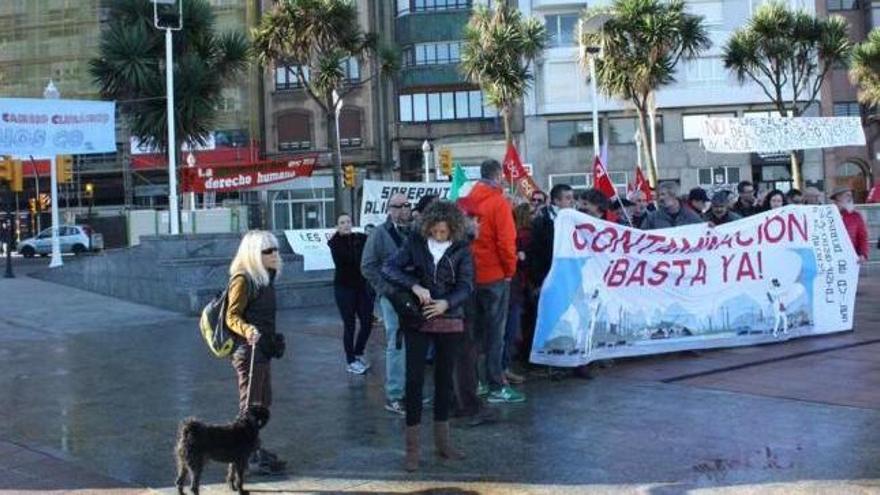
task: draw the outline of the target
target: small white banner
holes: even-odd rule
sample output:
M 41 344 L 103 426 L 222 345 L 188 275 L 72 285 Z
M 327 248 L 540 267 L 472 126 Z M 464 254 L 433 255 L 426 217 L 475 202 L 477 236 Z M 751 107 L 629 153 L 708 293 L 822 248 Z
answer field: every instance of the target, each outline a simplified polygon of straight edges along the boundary
M 843 146 L 864 146 L 866 142 L 860 117 L 803 117 L 791 118 L 773 117 L 717 118 L 709 117 L 703 121 L 701 138 L 702 144 L 706 151 L 720 153 L 776 152 L 784 150 L 818 149 Z
M 115 102 L 79 100 L 6 98 L 0 98 L 0 155 L 48 157 L 60 154 L 82 154 L 114 152 L 116 148 L 115 121 Z
M 301 229 L 297 230 L 288 230 L 284 231 L 287 240 L 295 254 L 301 255 L 304 260 L 304 271 L 329 270 L 334 270 L 335 266 L 333 261 L 331 252 L 328 242 L 335 232 L 335 229 Z M 360 227 L 354 227 L 353 232 L 364 232 Z
M 429 195 L 435 195 L 442 199 L 447 199 L 452 184 L 448 182 L 435 182 L 431 183 L 421 182 L 399 182 L 364 180 L 363 185 L 363 195 L 360 219 L 360 226 L 383 224 L 386 220 L 387 214 L 387 204 L 392 195 L 399 193 L 403 194 L 414 207 L 421 197 Z

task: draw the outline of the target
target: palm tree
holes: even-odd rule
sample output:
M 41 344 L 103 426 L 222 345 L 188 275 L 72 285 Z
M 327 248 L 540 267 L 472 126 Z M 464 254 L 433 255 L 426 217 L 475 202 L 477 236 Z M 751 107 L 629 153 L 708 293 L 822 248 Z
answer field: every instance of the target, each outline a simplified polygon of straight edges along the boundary
M 850 80 L 859 88 L 858 99 L 862 104 L 871 107 L 880 104 L 880 29 L 873 29 L 864 42 L 854 47 L 850 62 Z
M 116 99 L 133 135 L 145 144 L 168 150 L 167 130 L 164 32 L 153 27 L 153 7 L 150 0 L 117 0 L 111 6 L 110 25 L 102 31 L 98 57 L 90 61 L 90 72 L 103 98 Z M 240 32 L 217 33 L 212 8 L 207 0 L 188 0 L 183 3 L 183 30 L 175 33 L 173 52 L 174 62 L 175 124 L 178 143 L 172 143 L 177 151 L 181 143 L 204 144 L 215 129 L 223 87 L 232 83 L 247 70 L 249 44 L 246 35 Z
M 839 16 L 830 16 L 824 19 L 819 19 L 803 10 L 792 10 L 784 2 L 774 1 L 761 6 L 745 26 L 735 31 L 724 48 L 724 66 L 733 71 L 741 83 L 752 82 L 758 85 L 782 116 L 797 117 L 802 115 L 815 103 L 824 79 L 835 63 L 847 61 L 853 45 L 847 35 L 847 21 Z M 791 176 L 796 188 L 802 183 L 796 150 L 791 150 Z
M 506 142 L 512 144 L 511 123 L 512 112 L 531 85 L 534 76 L 530 73 L 530 66 L 545 48 L 547 41 L 546 27 L 535 18 L 524 19 L 520 11 L 497 1 L 494 8 L 476 7 L 464 31 L 464 45 L 461 52 L 460 68 L 467 79 L 480 86 L 490 104 L 499 110 L 503 119 Z
M 377 35 L 364 33 L 359 25 L 357 6 L 350 0 L 280 0 L 264 15 L 254 33 L 255 56 L 262 66 L 269 68 L 278 65 L 293 65 L 299 83 L 320 108 L 325 117 L 329 147 L 335 154 L 337 138 L 334 91 L 340 99 L 365 81 L 354 83 L 348 81 L 343 65 L 347 58 L 369 59 L 379 67 L 367 81 L 375 77 L 381 77 L 396 70 L 399 58 L 392 48 L 379 47 Z M 337 210 L 342 207 L 343 201 L 340 164 L 338 159 L 333 162 L 334 197 Z
M 597 85 L 605 95 L 631 103 L 637 112 L 639 125 L 639 135 L 651 185 L 656 186 L 658 176 L 648 131 L 648 115 L 653 112 L 654 94 L 658 89 L 675 81 L 675 72 L 678 61 L 694 59 L 711 45 L 702 17 L 688 14 L 683 0 L 615 0 L 611 7 L 588 9 L 583 16 L 584 22 L 599 15 L 608 17 L 601 30 L 592 32 L 584 30 L 580 35 L 580 44 L 584 47 L 599 47 L 603 55 L 596 60 Z M 581 59 L 586 63 L 590 55 L 584 52 Z

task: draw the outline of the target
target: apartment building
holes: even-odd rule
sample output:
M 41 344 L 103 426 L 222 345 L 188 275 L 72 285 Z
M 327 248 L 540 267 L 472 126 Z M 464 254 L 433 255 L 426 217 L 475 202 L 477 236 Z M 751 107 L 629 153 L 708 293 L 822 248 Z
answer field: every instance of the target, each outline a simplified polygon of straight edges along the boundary
M 854 189 L 854 195 L 857 202 L 864 201 L 869 190 L 880 173 L 878 158 L 880 131 L 877 121 L 869 117 L 877 112 L 860 105 L 857 100 L 857 89 L 849 80 L 847 64 L 841 64 L 833 67 L 821 90 L 821 104 L 822 116 L 859 116 L 863 119 L 867 146 L 833 148 L 824 151 L 824 172 L 828 183 L 829 189 L 839 185 L 848 185 Z M 838 15 L 843 17 L 848 21 L 850 38 L 857 43 L 863 41 L 871 30 L 880 26 L 880 2 L 868 0 L 816 0 L 816 11 L 819 16 Z
M 699 186 L 709 189 L 732 188 L 740 180 L 751 180 L 766 188 L 788 189 L 791 184 L 788 155 L 734 154 L 715 154 L 706 152 L 699 143 L 700 123 L 707 116 L 738 116 L 770 115 L 771 104 L 760 88 L 753 84 L 742 85 L 723 67 L 722 50 L 731 33 L 744 24 L 760 4 L 760 0 L 688 0 L 687 5 L 692 13 L 703 16 L 713 45 L 696 60 L 680 63 L 675 75 L 676 82 L 657 91 L 656 133 L 659 178 L 679 181 L 683 189 Z M 577 32 L 578 19 L 588 2 L 564 0 L 522 0 L 518 4 L 525 14 L 538 17 L 546 23 L 550 37 L 550 45 L 536 68 L 536 84 L 525 104 L 525 135 L 524 160 L 533 164 L 535 175 L 542 187 L 550 187 L 557 183 L 568 183 L 577 188 L 586 188 L 592 181 L 590 173 L 593 151 L 593 125 L 591 114 L 594 103 L 598 105 L 601 140 L 608 141 L 609 173 L 614 183 L 622 190 L 632 179 L 637 160 L 635 137 L 637 126 L 635 110 L 624 102 L 599 95 L 598 102 L 592 100 L 587 73 L 578 63 Z M 803 175 L 806 185 L 824 186 L 824 175 L 821 152 L 807 151 L 803 157 Z M 812 0 L 791 0 L 793 6 L 813 10 Z M 590 7 L 611 4 L 609 0 L 589 2 Z

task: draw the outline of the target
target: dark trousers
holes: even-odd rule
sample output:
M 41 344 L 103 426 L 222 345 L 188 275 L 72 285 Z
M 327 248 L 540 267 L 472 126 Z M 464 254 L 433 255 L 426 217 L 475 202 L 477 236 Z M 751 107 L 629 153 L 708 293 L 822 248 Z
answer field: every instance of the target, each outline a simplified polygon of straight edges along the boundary
M 349 364 L 355 361 L 355 357 L 363 355 L 366 344 L 371 333 L 372 327 L 373 300 L 367 288 L 352 288 L 335 285 L 334 289 L 336 302 L 343 321 L 344 329 L 343 340 L 346 359 Z M 360 321 L 360 330 L 355 340 L 356 318 Z
M 534 337 L 537 315 L 538 297 L 528 290 L 523 302 L 521 319 L 522 339 L 522 344 L 520 348 L 520 360 L 527 365 L 529 362 Z
M 232 365 L 236 372 L 237 376 L 239 396 L 239 411 L 244 412 L 249 405 L 261 405 L 270 408 L 272 400 L 270 368 L 270 360 L 258 354 L 254 363 L 253 376 L 250 375 L 250 361 L 252 346 L 242 345 L 232 354 Z M 251 379 L 250 388 L 250 394 L 248 395 L 249 378 Z
M 502 369 L 505 370 L 509 369 L 512 356 L 515 354 L 514 345 L 516 340 L 520 333 L 520 329 L 522 321 L 522 313 L 523 309 L 521 299 L 516 299 L 512 298 L 510 299 L 503 344 L 502 361 Z
M 474 415 L 480 410 L 481 402 L 477 394 L 478 384 L 477 364 L 479 353 L 480 343 L 483 337 L 479 327 L 476 323 L 476 302 L 473 296 L 466 301 L 464 308 L 465 313 L 464 326 L 465 330 L 455 359 L 455 378 L 454 382 L 455 396 L 457 414 L 464 416 Z
M 423 395 L 424 375 L 428 344 L 433 342 L 436 350 L 434 361 L 434 421 L 447 421 L 453 392 L 453 380 L 454 360 L 461 337 L 460 333 L 433 334 L 407 329 L 404 334 L 406 369 L 405 401 L 406 409 L 406 426 L 414 426 L 420 424 L 423 405 Z

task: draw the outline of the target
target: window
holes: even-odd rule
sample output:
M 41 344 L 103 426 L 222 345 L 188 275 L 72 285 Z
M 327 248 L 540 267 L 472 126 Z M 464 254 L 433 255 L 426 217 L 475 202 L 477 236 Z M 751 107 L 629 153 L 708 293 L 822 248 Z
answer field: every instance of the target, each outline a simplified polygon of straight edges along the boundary
M 738 167 L 712 167 L 708 168 L 699 168 L 699 186 L 705 186 L 733 185 L 740 183 L 740 171 Z
M 283 151 L 306 150 L 312 148 L 311 131 L 311 119 L 310 115 L 302 112 L 291 112 L 277 116 L 276 125 L 276 130 L 278 138 L 278 150 Z
M 460 120 L 492 118 L 498 115 L 494 108 L 487 106 L 482 96 L 482 92 L 478 90 L 468 91 L 404 94 L 399 96 L 400 122 L 414 122 Z
M 639 126 L 637 117 L 614 117 L 608 119 L 609 123 L 609 142 L 612 144 L 631 144 L 635 143 L 635 135 L 639 130 Z M 655 116 L 655 127 L 656 139 L 658 143 L 664 142 L 663 120 L 661 116 Z
M 413 12 L 420 12 L 470 8 L 472 4 L 472 0 L 397 0 L 397 15 L 404 15 Z
M 858 0 L 826 0 L 827 11 L 855 10 L 859 9 L 859 4 Z
M 347 82 L 351 83 L 360 81 L 360 72 L 359 61 L 354 57 L 347 57 L 342 63 L 342 67 L 345 73 Z
M 747 111 L 743 112 L 743 118 L 777 118 L 782 116 L 781 112 L 774 110 L 760 110 L 758 111 Z
M 549 147 L 562 147 L 593 146 L 593 128 L 591 120 L 572 120 L 570 121 L 548 121 Z
M 356 108 L 345 108 L 341 111 L 339 124 L 340 134 L 340 146 L 349 148 L 360 147 L 362 144 L 362 131 L 361 118 L 362 112 Z
M 576 36 L 577 30 L 578 14 L 575 13 L 571 14 L 551 15 L 545 16 L 545 23 L 549 38 L 549 47 L 557 47 L 572 46 L 576 45 Z
M 833 116 L 838 117 L 843 117 L 854 116 L 858 117 L 861 116 L 861 111 L 860 106 L 858 102 L 841 102 L 833 104 Z
M 275 85 L 277 91 L 300 89 L 303 87 L 298 78 L 296 65 L 292 65 L 290 66 L 278 66 L 275 70 Z M 304 67 L 302 72 L 307 83 L 309 80 L 309 71 L 308 67 Z
M 416 44 L 403 50 L 403 65 L 408 66 L 432 65 L 441 64 L 450 64 L 460 62 L 460 56 L 462 41 L 450 41 L 446 42 L 426 43 Z
M 699 140 L 702 134 L 702 126 L 705 119 L 709 117 L 736 117 L 736 112 L 730 112 L 726 113 L 712 113 L 702 114 L 682 115 L 683 140 Z

